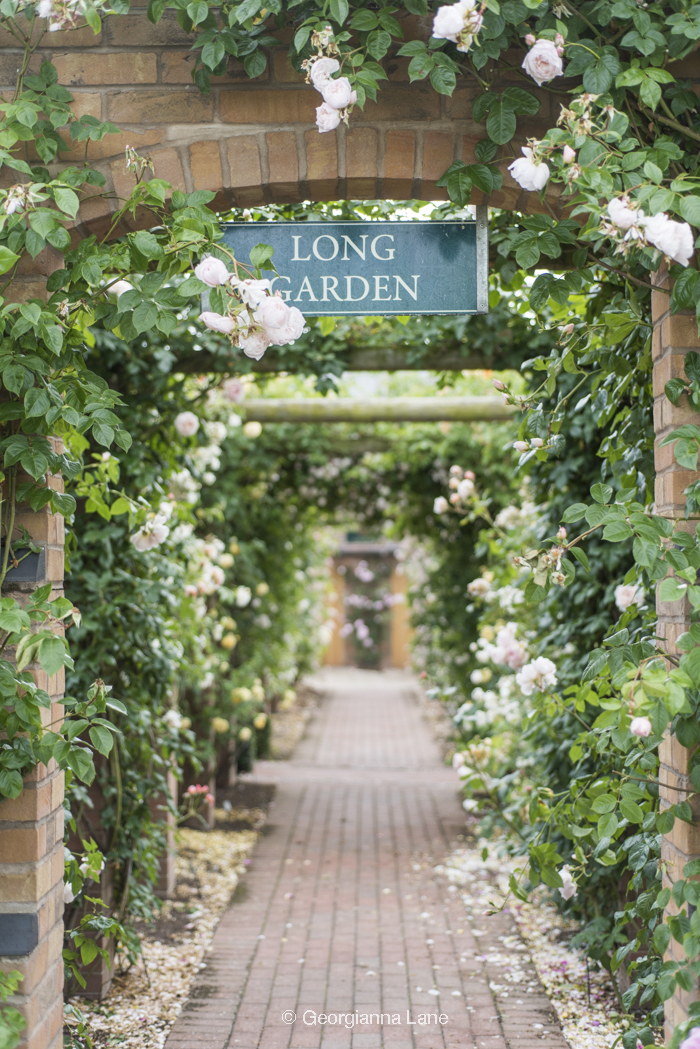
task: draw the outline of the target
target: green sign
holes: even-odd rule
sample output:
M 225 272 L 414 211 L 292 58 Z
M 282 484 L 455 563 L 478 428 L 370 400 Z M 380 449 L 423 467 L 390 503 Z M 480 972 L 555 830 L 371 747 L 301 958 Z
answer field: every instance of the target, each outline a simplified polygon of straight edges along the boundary
M 267 243 L 274 249 L 273 262 L 277 271 L 273 286 L 289 304 L 297 306 L 306 316 L 445 314 L 487 313 L 488 309 L 488 220 L 486 207 L 478 207 L 476 221 L 404 221 L 228 223 L 224 225 L 224 243 L 246 264 L 256 244 Z

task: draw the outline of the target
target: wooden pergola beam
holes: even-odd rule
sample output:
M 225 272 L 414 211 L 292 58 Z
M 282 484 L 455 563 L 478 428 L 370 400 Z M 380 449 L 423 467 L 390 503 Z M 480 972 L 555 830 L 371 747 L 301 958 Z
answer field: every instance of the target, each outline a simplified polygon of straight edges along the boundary
M 239 409 L 248 421 L 287 423 L 334 423 L 349 422 L 358 423 L 386 421 L 404 422 L 457 421 L 504 421 L 512 417 L 516 410 L 513 406 L 506 405 L 501 397 L 404 397 L 338 398 L 246 399 Z
M 343 370 L 351 372 L 362 371 L 399 371 L 403 370 L 452 371 L 491 369 L 500 370 L 512 366 L 502 360 L 496 361 L 475 353 L 463 356 L 454 350 L 434 350 L 417 359 L 410 359 L 411 350 L 388 347 L 373 349 L 352 349 L 341 359 Z M 269 349 L 260 361 L 250 361 L 246 358 L 217 355 L 204 351 L 190 354 L 179 361 L 175 370 L 188 374 L 194 373 L 205 374 L 225 373 L 238 370 L 242 361 L 249 365 L 253 374 L 275 374 L 281 372 L 293 373 L 297 370 L 292 352 L 281 355 L 273 349 Z

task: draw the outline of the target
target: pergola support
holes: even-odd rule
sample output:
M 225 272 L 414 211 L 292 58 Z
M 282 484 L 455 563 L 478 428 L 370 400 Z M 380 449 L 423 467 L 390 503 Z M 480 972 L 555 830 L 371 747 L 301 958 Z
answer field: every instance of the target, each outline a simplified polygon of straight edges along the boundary
M 370 423 L 383 421 L 408 422 L 456 421 L 463 422 L 487 421 L 492 422 L 504 421 L 513 417 L 516 411 L 515 407 L 504 403 L 502 397 L 448 397 L 338 398 L 246 399 L 240 407 L 247 421 L 313 423 Z

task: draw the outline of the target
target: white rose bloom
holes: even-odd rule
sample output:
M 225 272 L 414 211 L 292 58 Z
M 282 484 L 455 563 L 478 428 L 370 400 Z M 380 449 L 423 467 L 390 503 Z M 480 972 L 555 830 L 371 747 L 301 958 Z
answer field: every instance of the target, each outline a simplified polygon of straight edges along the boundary
M 125 280 L 118 280 L 108 288 L 110 294 L 114 295 L 118 298 L 123 294 L 129 291 L 133 290 L 133 285 Z
M 632 226 L 637 224 L 644 219 L 644 212 L 637 209 L 632 209 L 628 206 L 629 202 L 626 198 L 615 198 L 609 202 L 607 209 L 608 215 L 612 223 L 620 229 L 626 231 Z
M 52 0 L 40 0 L 40 1 L 37 7 L 37 15 L 42 18 L 49 18 L 53 12 Z
M 572 877 L 568 866 L 564 866 L 559 871 L 560 877 L 562 878 L 563 884 L 558 890 L 563 898 L 568 901 L 571 898 L 577 895 L 577 888 L 576 883 Z
M 250 278 L 240 281 L 233 277 L 230 282 L 232 286 L 246 305 L 251 308 L 256 308 L 266 296 L 272 293 L 271 281 L 268 279 L 261 279 L 259 280 Z
M 196 434 L 199 428 L 199 419 L 192 411 L 186 411 L 177 415 L 174 425 L 178 433 L 184 437 L 190 437 Z
M 322 96 L 325 102 L 334 109 L 341 110 L 357 101 L 357 97 L 356 93 L 352 88 L 350 82 L 346 76 L 335 80 L 329 80 L 324 87 L 322 91 Z
M 516 683 L 525 697 L 531 695 L 535 688 L 541 691 L 545 691 L 556 684 L 556 665 L 549 659 L 545 657 L 537 657 L 534 661 L 524 666 L 516 676 Z
M 227 434 L 226 425 L 219 421 L 206 421 L 204 425 L 205 432 L 211 441 L 219 446 L 225 439 Z
M 617 606 L 621 612 L 625 612 L 633 603 L 640 607 L 644 604 L 645 598 L 644 589 L 631 585 L 620 585 L 615 588 L 614 595 L 614 599 Z
M 225 397 L 230 401 L 234 403 L 238 403 L 244 399 L 245 395 L 245 388 L 240 379 L 234 377 L 226 380 L 222 385 L 222 391 Z
M 457 492 L 461 500 L 465 501 L 474 493 L 475 489 L 474 482 L 466 478 L 458 483 Z
M 140 531 L 131 536 L 131 541 L 135 548 L 140 552 L 144 552 L 150 548 L 150 537 L 142 531 Z
M 436 39 L 446 39 L 456 42 L 465 25 L 465 5 L 461 2 L 450 5 L 439 7 L 433 21 L 432 36 Z
M 70 883 L 64 883 L 63 896 L 64 903 L 65 905 L 69 904 L 74 901 L 75 897 L 71 887 Z
M 243 427 L 243 432 L 247 437 L 254 438 L 259 437 L 262 432 L 262 424 L 258 421 L 248 421 Z
M 522 63 L 522 67 L 536 82 L 540 86 L 558 76 L 563 75 L 563 62 L 554 43 L 545 39 L 538 39 L 526 55 Z
M 316 108 L 316 122 L 320 133 L 330 132 L 338 127 L 341 121 L 340 112 L 325 101 L 322 105 Z
M 309 74 L 311 82 L 318 92 L 322 92 L 329 81 L 333 73 L 339 71 L 340 65 L 336 59 L 323 57 L 316 60 L 313 64 Z
M 250 588 L 243 586 L 238 586 L 235 591 L 235 602 L 237 607 L 245 608 L 250 602 L 252 595 Z
M 267 336 L 273 338 L 277 329 L 285 327 L 288 322 L 289 308 L 280 296 L 274 295 L 263 299 L 254 315 L 254 320 L 264 328 Z
M 305 320 L 303 315 L 299 309 L 295 306 L 288 308 L 287 322 L 284 327 L 276 330 L 272 339 L 272 344 L 280 346 L 291 344 L 295 342 L 303 333 L 305 329 Z
M 694 251 L 694 240 L 691 226 L 686 222 L 680 223 L 671 219 L 664 213 L 660 213 L 644 220 L 644 230 L 647 241 L 669 258 L 687 268 Z
M 435 498 L 433 506 L 433 512 L 439 515 L 444 513 L 449 510 L 449 504 L 446 498 L 441 496 Z
M 546 184 L 550 174 L 550 170 L 547 164 L 543 162 L 538 163 L 534 162 L 534 153 L 530 147 L 522 147 L 523 157 L 516 159 L 508 168 L 514 180 L 524 189 L 528 191 L 540 191 Z
M 246 356 L 253 359 L 258 360 L 262 358 L 270 342 L 266 333 L 262 332 L 256 332 L 250 335 L 239 337 L 238 344 Z
M 467 587 L 467 591 L 471 596 L 485 599 L 490 592 L 491 588 L 489 581 L 483 578 L 477 578 L 470 582 Z
M 183 719 L 181 714 L 176 710 L 170 708 L 163 716 L 163 721 L 171 728 L 175 730 L 179 730 Z
M 231 317 L 222 315 L 215 312 L 205 311 L 200 314 L 200 319 L 205 326 L 211 330 L 224 334 L 230 334 L 235 328 L 235 322 Z
M 195 277 L 208 285 L 212 287 L 223 285 L 230 279 L 230 275 L 225 263 L 218 259 L 211 256 L 206 256 L 194 269 Z

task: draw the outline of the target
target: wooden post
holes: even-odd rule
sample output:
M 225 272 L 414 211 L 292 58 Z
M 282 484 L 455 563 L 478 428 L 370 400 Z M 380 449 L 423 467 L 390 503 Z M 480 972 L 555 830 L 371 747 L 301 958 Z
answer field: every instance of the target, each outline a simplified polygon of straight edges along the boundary
M 324 665 L 331 666 L 344 666 L 346 662 L 346 649 L 345 640 L 340 633 L 343 617 L 345 589 L 345 579 L 338 571 L 338 566 L 334 558 L 331 577 L 335 599 L 330 607 L 333 614 L 334 627 L 333 636 L 324 654 Z
M 390 628 L 390 666 L 405 669 L 410 663 L 410 644 L 413 632 L 410 625 L 410 617 L 407 599 L 408 587 L 404 564 L 400 562 L 395 562 L 391 576 L 391 592 L 395 595 L 402 595 L 403 599 L 393 604 L 391 609 Z
M 664 394 L 665 383 L 671 378 L 684 375 L 685 356 L 691 352 L 700 352 L 696 314 L 686 311 L 671 316 L 669 308 L 670 279 L 665 267 L 655 275 L 655 283 L 661 290 L 652 292 L 652 310 L 654 325 L 652 353 L 653 359 L 654 419 L 656 442 L 655 460 L 656 472 L 655 505 L 657 513 L 672 519 L 689 531 L 695 531 L 696 521 L 685 521 L 685 488 L 699 476 L 675 463 L 672 446 L 659 447 L 660 439 L 687 422 L 700 423 L 700 416 L 691 409 L 685 396 L 676 408 Z M 660 746 L 660 796 L 662 809 L 688 797 L 695 817 L 693 825 L 677 819 L 672 831 L 663 837 L 662 860 L 665 864 L 664 887 L 669 887 L 681 877 L 685 863 L 700 856 L 700 796 L 684 793 L 692 787 L 688 773 L 689 750 L 682 746 L 668 734 Z M 673 654 L 677 651 L 675 643 L 679 635 L 688 629 L 690 609 L 687 600 L 658 604 L 658 634 L 665 639 L 667 650 Z M 665 1004 L 666 1038 L 670 1037 L 674 1027 L 687 1018 L 688 1005 L 699 997 L 696 990 L 689 992 L 678 990 Z M 669 947 L 669 957 L 685 957 L 673 938 Z M 672 902 L 667 912 L 674 913 L 678 910 Z

